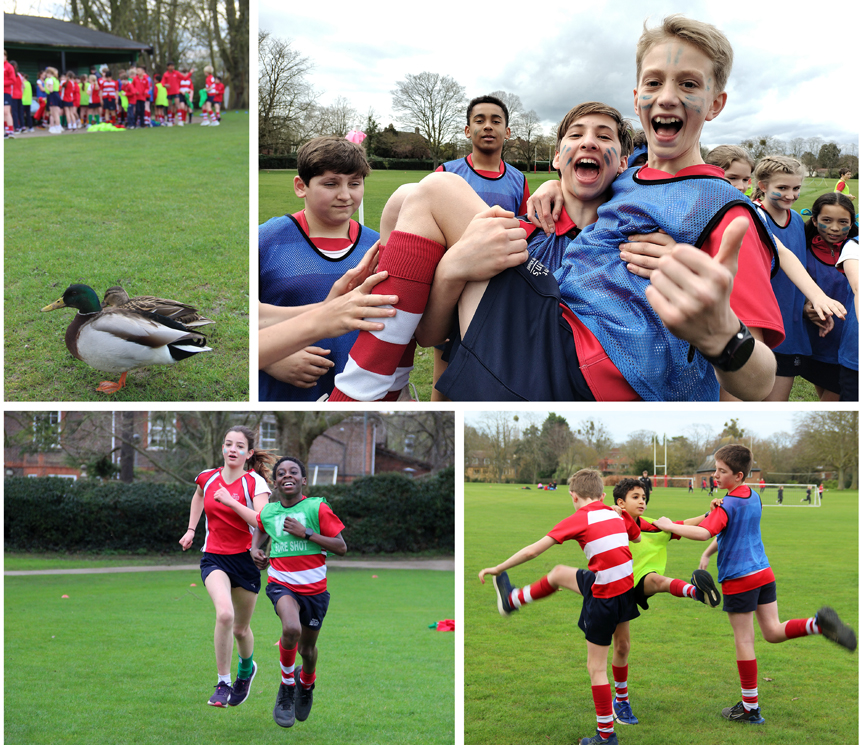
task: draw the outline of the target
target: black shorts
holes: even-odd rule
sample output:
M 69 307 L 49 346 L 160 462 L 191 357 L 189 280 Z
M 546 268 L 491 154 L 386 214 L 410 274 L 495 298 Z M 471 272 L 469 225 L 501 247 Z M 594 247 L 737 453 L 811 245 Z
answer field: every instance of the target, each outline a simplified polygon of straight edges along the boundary
M 646 595 L 644 585 L 646 577 L 650 574 L 655 572 L 648 572 L 639 580 L 634 589 L 634 594 L 637 605 L 644 610 L 649 610 L 648 602 L 648 598 L 653 597 L 653 595 Z
M 321 628 L 325 616 L 330 602 L 330 593 L 326 591 L 313 595 L 301 595 L 278 583 L 269 581 L 266 588 L 266 594 L 272 602 L 276 613 L 278 601 L 285 596 L 291 596 L 297 601 L 299 609 L 299 618 L 302 626 L 317 630 Z
M 555 277 L 539 262 L 530 258 L 525 264 L 505 270 L 490 281 L 465 336 L 452 352 L 448 368 L 437 383 L 436 389 L 453 401 L 591 401 L 595 399 L 581 372 L 571 327 L 563 317 L 560 293 Z
M 179 94 L 168 94 L 167 96 L 168 102 L 174 102 L 179 96 Z
M 847 367 L 840 364 L 840 401 L 858 401 L 858 370 Z
M 759 606 L 771 603 L 777 601 L 776 586 L 776 582 L 771 582 L 758 588 L 741 593 L 728 595 L 724 593 L 723 598 L 723 610 L 732 613 L 741 613 L 754 612 Z
M 799 375 L 814 385 L 835 393 L 841 393 L 840 378 L 840 374 L 841 366 L 835 363 L 831 363 L 818 361 L 811 358 L 804 358 L 803 370 Z
M 777 365 L 776 370 L 776 375 L 782 377 L 795 377 L 801 375 L 806 357 L 801 355 L 774 353 Z
M 578 569 L 576 576 L 578 585 L 583 597 L 582 608 L 578 624 L 579 628 L 584 632 L 587 641 L 600 646 L 610 646 L 612 637 L 618 624 L 629 621 L 639 616 L 633 589 L 613 598 L 594 598 L 591 591 L 595 578 L 594 573 L 589 570 Z
M 260 592 L 261 584 L 260 572 L 251 558 L 250 553 L 248 551 L 238 554 L 224 555 L 205 552 L 200 563 L 202 579 L 205 585 L 206 579 L 211 572 L 217 570 L 223 571 L 230 579 L 231 587 L 240 587 L 256 594 Z

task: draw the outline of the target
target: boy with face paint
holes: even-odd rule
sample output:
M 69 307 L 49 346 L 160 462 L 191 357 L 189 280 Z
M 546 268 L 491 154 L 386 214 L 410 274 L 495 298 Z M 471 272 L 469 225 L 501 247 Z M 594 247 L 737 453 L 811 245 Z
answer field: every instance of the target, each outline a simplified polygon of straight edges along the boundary
M 313 701 L 318 653 L 316 643 L 329 603 L 329 594 L 326 588 L 326 556 L 328 550 L 340 556 L 346 555 L 347 547 L 342 537 L 343 524 L 323 499 L 304 496 L 302 492 L 307 483 L 305 465 L 296 458 L 284 456 L 273 467 L 276 501 L 265 505 L 259 514 L 236 501 L 226 499 L 222 502 L 231 508 L 255 530 L 251 550 L 252 557 L 258 566 L 265 565 L 265 553 L 260 549 L 269 536 L 272 540 L 266 593 L 282 623 L 282 634 L 279 644 L 281 679 L 273 716 L 278 725 L 287 728 L 308 718 Z M 295 668 L 296 653 L 302 656 L 303 665 Z
M 388 270 L 391 286 L 381 283 L 376 292 L 394 292 L 411 301 L 410 314 L 423 315 L 431 282 L 448 286 L 441 308 L 459 297 L 463 343 L 436 388 L 454 400 L 716 400 L 720 385 L 745 401 L 764 398 L 773 386 L 775 363 L 769 347 L 783 340 L 782 322 L 768 282 L 775 250 L 772 240 L 746 201 L 722 177 L 722 170 L 703 165 L 698 142 L 703 125 L 722 111 L 732 55 L 727 39 L 712 26 L 673 15 L 659 29 L 644 32 L 637 51 L 638 84 L 633 99 L 648 141 L 648 166 L 622 174 L 613 184 L 613 198 L 596 211 L 597 220 L 561 251 L 545 250 L 530 256 L 519 223 L 491 210 L 463 224 L 464 199 L 444 210 L 405 201 L 393 238 L 397 249 L 384 254 L 379 268 Z M 598 122 L 592 121 L 567 132 L 560 131 L 556 166 L 562 171 L 561 191 L 574 199 L 607 174 L 623 171 L 620 132 L 599 131 Z M 385 394 L 399 359 L 396 345 L 406 344 L 387 322 L 385 337 L 361 334 L 330 400 L 374 400 Z M 618 259 L 618 248 L 632 236 L 660 229 L 682 244 L 667 250 L 649 281 L 628 271 Z M 463 268 L 441 276 L 435 271 L 448 246 L 477 237 L 500 250 L 460 264 Z M 468 280 L 488 281 L 494 281 L 462 290 Z M 418 341 L 436 343 L 438 327 L 431 338 Z M 436 199 L 428 184 L 425 197 Z M 401 230 L 420 239 L 402 238 Z M 526 291 L 528 300 L 513 302 Z M 517 270 L 496 275 L 511 266 Z

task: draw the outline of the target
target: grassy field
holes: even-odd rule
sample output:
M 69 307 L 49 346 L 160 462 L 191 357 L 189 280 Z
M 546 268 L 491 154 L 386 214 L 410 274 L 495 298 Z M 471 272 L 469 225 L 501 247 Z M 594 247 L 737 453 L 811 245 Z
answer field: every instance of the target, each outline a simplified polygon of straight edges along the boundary
M 296 197 L 293 188 L 293 180 L 297 173 L 295 170 L 259 171 L 259 220 L 261 224 L 270 218 L 296 212 L 303 208 L 303 201 Z M 382 210 L 387 199 L 400 185 L 418 181 L 429 173 L 417 171 L 380 171 L 372 173 L 366 180 L 364 203 L 365 207 L 365 224 L 378 231 Z M 432 383 L 432 352 L 418 348 L 416 356 L 416 369 L 410 378 L 419 391 L 419 398 L 423 401 L 429 400 Z M 830 191 L 835 180 L 828 180 L 826 187 L 803 186 L 796 210 L 810 207 L 820 194 Z M 791 395 L 791 401 L 817 401 L 818 399 L 813 386 L 801 378 L 796 378 Z M 534 192 L 540 184 L 556 176 L 553 172 L 527 173 L 530 191 Z M 848 182 L 852 193 L 857 193 L 857 179 Z
M 271 718 L 280 677 L 277 648 L 281 625 L 267 597 L 261 593 L 252 623 L 258 672 L 248 699 L 240 708 L 223 710 L 205 705 L 216 681 L 212 636 L 214 608 L 196 570 L 113 575 L 10 577 L 5 578 L 5 665 L 4 740 L 7 745 L 67 745 L 96 742 L 106 745 L 140 745 L 281 743 L 381 744 L 385 743 L 454 743 L 454 635 L 427 629 L 431 623 L 454 616 L 453 572 L 334 569 L 328 574 L 332 601 L 319 640 L 318 677 L 312 716 L 285 733 Z M 239 661 L 234 651 L 232 676 Z
M 82 133 L 17 139 L 4 143 L 5 271 L 5 400 L 12 401 L 239 401 L 248 399 L 248 115 L 228 112 L 217 129 L 192 126 L 117 133 Z M 132 295 L 157 295 L 192 304 L 217 323 L 204 329 L 213 350 L 173 365 L 138 369 L 129 374 L 126 388 L 110 398 L 94 390 L 101 380 L 112 379 L 70 356 L 63 335 L 74 314 L 71 309 L 40 313 L 42 307 L 56 300 L 70 283 L 88 283 L 100 297 L 109 286 L 120 284 Z
M 776 645 L 765 643 L 757 627 L 758 689 L 765 725 L 753 729 L 724 721 L 719 710 L 741 700 L 731 627 L 724 611 L 667 595 L 657 595 L 631 624 L 630 698 L 639 726 L 615 726 L 620 742 L 636 745 L 733 745 L 752 742 L 782 745 L 811 742 L 857 742 L 858 658 L 822 637 L 803 638 Z M 540 537 L 573 510 L 567 491 L 523 491 L 519 485 L 466 484 L 464 509 L 465 667 L 464 699 L 465 743 L 569 743 L 594 734 L 595 722 L 583 633 L 576 627 L 582 601 L 572 593 L 559 593 L 504 618 L 499 616 L 492 584 L 481 585 L 476 578 L 480 569 L 497 564 Z M 810 617 L 824 604 L 832 605 L 855 630 L 858 622 L 858 506 L 855 492 L 826 492 L 822 508 L 784 506 L 764 509 L 762 524 L 763 538 L 776 577 L 781 620 Z M 681 519 L 703 513 L 708 505 L 707 495 L 658 487 L 652 494 L 647 517 Z M 508 573 L 517 587 L 536 581 L 558 563 L 585 568 L 587 560 L 577 544 L 558 546 Z M 666 576 L 688 579 L 707 543 L 682 540 L 670 543 Z M 715 558 L 709 568 L 716 575 Z M 775 492 L 764 503 L 775 502 Z

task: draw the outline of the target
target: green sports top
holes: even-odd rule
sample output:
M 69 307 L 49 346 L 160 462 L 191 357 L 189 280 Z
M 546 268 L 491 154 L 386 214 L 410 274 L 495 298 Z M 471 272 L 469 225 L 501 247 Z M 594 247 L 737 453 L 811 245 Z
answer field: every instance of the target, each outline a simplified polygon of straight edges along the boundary
M 634 585 L 638 584 L 642 577 L 651 572 L 655 572 L 662 575 L 665 573 L 668 555 L 667 547 L 669 542 L 672 538 L 672 534 L 651 528 L 657 532 L 652 532 L 643 527 L 643 522 L 650 526 L 651 522 L 640 516 L 639 520 L 642 530 L 639 543 L 630 543 L 629 545 L 633 560 Z
M 307 497 L 290 507 L 285 507 L 279 502 L 266 504 L 260 513 L 260 521 L 264 530 L 272 539 L 271 557 L 275 558 L 312 555 L 326 553 L 318 543 L 297 537 L 284 530 L 285 517 L 291 517 L 309 528 L 315 533 L 320 534 L 319 513 L 320 507 L 324 499 Z

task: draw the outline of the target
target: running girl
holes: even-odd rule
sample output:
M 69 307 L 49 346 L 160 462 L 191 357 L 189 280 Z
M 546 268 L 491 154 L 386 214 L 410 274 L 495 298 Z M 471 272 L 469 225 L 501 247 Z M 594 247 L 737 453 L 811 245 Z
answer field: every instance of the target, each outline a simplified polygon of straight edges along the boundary
M 316 677 L 315 672 L 318 654 L 316 643 L 329 603 L 329 594 L 326 588 L 326 560 L 327 550 L 343 557 L 347 548 L 342 536 L 343 524 L 323 499 L 306 497 L 301 493 L 307 482 L 304 463 L 287 455 L 274 465 L 275 496 L 280 500 L 265 505 L 259 514 L 221 494 L 215 496 L 256 528 L 251 552 L 258 565 L 264 563 L 265 555 L 261 548 L 268 534 L 272 539 L 267 593 L 282 623 L 282 634 L 279 645 L 281 680 L 273 714 L 276 723 L 283 727 L 292 727 L 296 719 L 303 722 L 310 714 Z M 301 655 L 303 664 L 295 669 L 296 653 Z
M 267 467 L 275 459 L 269 452 L 254 450 L 255 433 L 242 425 L 230 429 L 225 435 L 222 448 L 225 465 L 201 473 L 196 480 L 197 488 L 191 502 L 189 527 L 179 542 L 186 551 L 192 544 L 201 513 L 206 513 L 206 537 L 202 549 L 201 576 L 215 607 L 216 617 L 214 640 L 218 682 L 208 704 L 215 707 L 238 706 L 247 698 L 257 667 L 253 660 L 254 637 L 249 624 L 260 588 L 260 574 L 249 553 L 253 531 L 224 502 L 242 502 L 255 516 L 268 501 L 270 490 L 266 481 Z M 234 636 L 238 645 L 239 665 L 235 685 L 231 686 L 230 672 Z

